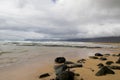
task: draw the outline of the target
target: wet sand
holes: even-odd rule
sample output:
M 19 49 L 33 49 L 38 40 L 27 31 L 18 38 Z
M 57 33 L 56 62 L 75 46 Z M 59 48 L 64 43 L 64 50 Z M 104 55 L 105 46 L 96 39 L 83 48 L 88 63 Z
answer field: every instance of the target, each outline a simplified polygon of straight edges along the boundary
M 83 65 L 86 67 L 91 68 L 95 70 L 95 72 L 93 72 L 88 69 L 82 68 L 83 69 L 77 68 L 72 70 L 80 74 L 80 77 L 77 77 L 76 80 L 80 80 L 81 77 L 85 79 L 83 80 L 116 80 L 120 79 L 120 71 L 117 70 L 115 75 L 108 75 L 100 77 L 96 77 L 95 74 L 98 70 L 98 67 L 97 69 L 96 64 L 100 63 L 101 61 L 98 60 L 88 59 L 88 56 L 93 55 L 98 52 L 105 54 L 109 53 L 112 54 L 118 54 L 120 52 L 120 48 L 96 48 L 92 49 L 86 48 L 78 48 L 60 47 L 48 47 L 30 46 L 12 46 L 12 48 L 9 46 L 3 46 L 2 49 L 4 48 L 5 49 L 9 48 L 10 50 L 8 51 L 12 51 L 12 54 L 8 55 L 9 54 L 4 54 L 0 57 L 10 57 L 12 58 L 13 56 L 20 61 L 16 62 L 15 64 L 14 62 L 10 65 L 2 67 L 0 67 L 0 80 L 48 80 L 52 78 L 55 78 L 53 66 L 54 66 L 54 59 L 59 56 L 63 56 L 64 57 L 68 60 L 75 62 L 80 59 L 82 58 L 86 58 L 87 60 L 85 64 Z M 44 74 L 42 73 L 50 73 L 51 76 L 47 78 L 41 79 L 38 78 L 40 74 Z M 109 57 L 109 61 L 110 60 L 116 61 L 117 58 L 115 58 Z M 18 53 L 17 55 L 15 54 Z

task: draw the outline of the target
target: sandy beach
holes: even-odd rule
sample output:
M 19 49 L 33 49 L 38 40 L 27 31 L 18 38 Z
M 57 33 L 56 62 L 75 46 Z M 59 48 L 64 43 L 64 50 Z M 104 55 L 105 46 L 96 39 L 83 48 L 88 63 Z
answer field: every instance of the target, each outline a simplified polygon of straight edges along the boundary
M 76 73 L 80 74 L 80 76 L 76 77 L 75 76 L 75 80 L 79 80 L 82 78 L 85 80 L 119 80 L 120 78 L 120 70 L 115 70 L 114 69 L 115 73 L 114 75 L 109 74 L 104 76 L 98 76 L 100 77 L 95 76 L 96 72 L 99 70 L 97 66 L 95 66 L 99 63 L 101 63 L 105 64 L 105 61 L 90 59 L 88 57 L 93 55 L 98 52 L 104 54 L 119 54 L 120 52 L 120 48 L 118 44 L 106 44 L 109 45 L 114 45 L 118 47 L 114 48 L 110 48 L 112 47 L 106 48 L 83 48 L 65 47 L 59 47 L 41 46 L 20 46 L 12 44 L 5 44 L 0 46 L 2 52 L 3 50 L 4 54 L 0 55 L 0 80 L 49 80 L 55 78 L 54 65 L 54 59 L 59 56 L 65 57 L 66 59 L 70 61 L 77 62 L 77 60 L 84 58 L 86 59 L 86 61 L 83 65 L 85 66 L 82 68 L 76 68 L 70 69 Z M 39 76 L 44 73 L 49 73 L 50 75 L 50 77 L 39 79 Z M 116 60 L 117 62 L 118 57 L 109 56 L 108 58 L 107 56 L 108 61 L 111 60 L 115 62 Z M 94 72 L 91 71 L 90 68 L 94 70 Z M 104 44 L 106 43 L 101 43 Z

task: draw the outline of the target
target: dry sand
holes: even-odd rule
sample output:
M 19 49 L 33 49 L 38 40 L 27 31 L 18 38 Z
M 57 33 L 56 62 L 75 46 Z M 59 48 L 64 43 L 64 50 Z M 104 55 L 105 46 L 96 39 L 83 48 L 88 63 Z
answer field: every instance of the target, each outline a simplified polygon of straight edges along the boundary
M 4 67 L 0 68 L 0 80 L 48 80 L 55 78 L 55 75 L 53 67 L 54 65 L 54 61 L 55 57 L 60 56 L 60 55 L 53 54 L 48 56 L 46 57 L 48 57 L 48 61 L 46 62 L 40 60 L 42 60 L 40 56 L 35 59 L 28 61 L 27 61 L 23 63 L 13 65 L 8 67 Z M 95 66 L 99 63 L 105 63 L 105 61 L 96 60 L 92 59 L 89 59 L 86 57 L 87 60 L 85 64 L 82 64 L 85 66 L 82 68 L 78 68 L 70 69 L 73 71 L 80 74 L 80 76 L 76 77 L 75 76 L 75 80 L 80 80 L 82 78 L 85 80 L 119 80 L 120 78 L 120 70 L 113 70 L 115 71 L 115 75 L 111 75 L 111 74 L 103 76 L 98 77 L 94 75 L 96 74 L 95 73 L 99 70 L 97 66 Z M 61 51 L 61 53 L 63 52 L 62 56 L 64 56 L 64 53 L 67 60 L 75 62 L 80 59 L 86 56 L 90 55 L 92 55 L 88 53 L 102 52 L 104 54 L 108 53 L 112 54 L 116 54 L 120 53 L 120 48 L 114 49 L 115 48 L 108 49 L 82 49 L 76 48 L 78 49 L 74 48 L 55 48 L 45 47 L 40 49 L 43 50 L 44 53 L 47 48 L 47 52 L 45 53 L 56 53 Z M 39 79 L 39 75 L 43 74 L 44 73 L 48 73 L 52 76 L 46 78 L 40 79 Z M 107 57 L 109 61 L 110 60 L 111 60 L 115 62 L 118 58 L 119 57 Z M 78 53 L 81 53 L 85 51 L 88 54 L 84 56 L 85 55 L 78 55 Z M 71 53 L 73 54 L 65 55 L 68 53 L 72 52 Z M 75 56 L 73 56 L 75 53 L 76 51 L 77 55 Z M 93 73 L 91 70 L 92 68 L 94 71 Z M 52 61 L 49 61 L 50 60 Z M 86 51 L 87 50 L 87 52 Z

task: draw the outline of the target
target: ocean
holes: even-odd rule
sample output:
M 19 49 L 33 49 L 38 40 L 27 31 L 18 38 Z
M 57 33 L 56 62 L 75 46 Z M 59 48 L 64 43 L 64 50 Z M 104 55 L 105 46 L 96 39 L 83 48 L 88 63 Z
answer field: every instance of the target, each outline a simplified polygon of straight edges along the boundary
M 105 54 L 115 52 L 113 51 L 119 50 L 120 46 L 120 45 L 116 44 L 102 43 L 85 42 L 68 42 L 60 41 L 52 42 L 54 41 L 42 42 L 25 41 L 0 41 L 0 68 L 7 67 L 19 64 L 27 63 L 33 61 L 39 61 L 41 65 L 43 64 L 52 63 L 56 57 L 61 56 L 68 58 L 66 59 L 71 59 L 78 58 L 78 59 L 82 58 L 86 58 L 88 56 L 93 55 L 98 52 Z

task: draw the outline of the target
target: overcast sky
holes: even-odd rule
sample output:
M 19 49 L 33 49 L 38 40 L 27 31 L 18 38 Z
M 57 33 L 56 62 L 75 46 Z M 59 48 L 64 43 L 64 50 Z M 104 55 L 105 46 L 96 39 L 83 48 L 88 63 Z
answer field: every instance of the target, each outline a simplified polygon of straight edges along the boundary
M 0 0 L 0 39 L 15 39 L 19 40 L 28 39 L 42 39 L 47 38 L 45 39 L 52 38 L 56 39 L 73 38 L 86 38 L 97 37 L 116 36 L 120 36 L 120 0 Z

